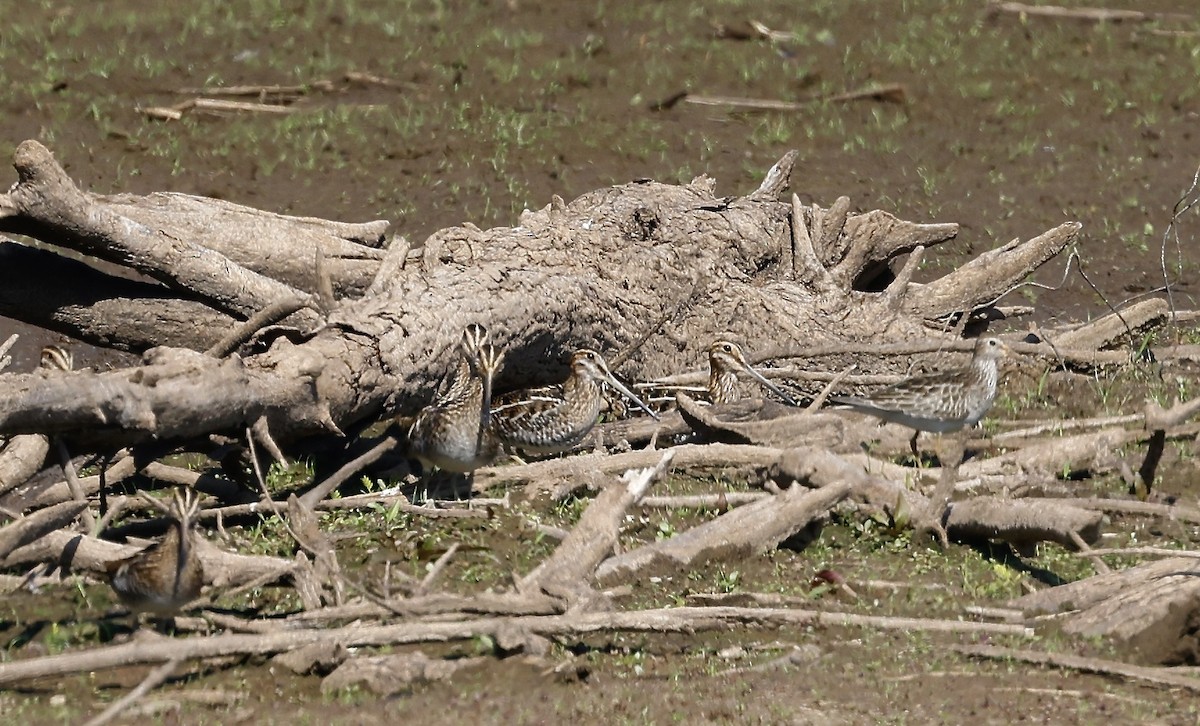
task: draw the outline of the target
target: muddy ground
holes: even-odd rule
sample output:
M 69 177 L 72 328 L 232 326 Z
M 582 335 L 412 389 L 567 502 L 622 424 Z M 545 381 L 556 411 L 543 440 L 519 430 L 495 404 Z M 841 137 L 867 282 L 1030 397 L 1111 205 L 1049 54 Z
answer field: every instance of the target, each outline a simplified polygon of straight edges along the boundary
M 961 223 L 958 240 L 925 256 L 933 271 L 1017 237 L 1027 238 L 1069 219 L 1083 223 L 1076 266 L 1053 262 L 1009 301 L 1035 307 L 1029 321 L 1084 319 L 1164 287 L 1164 270 L 1181 308 L 1194 307 L 1196 221 L 1187 216 L 1163 249 L 1173 209 L 1200 165 L 1200 22 L 1166 17 L 1144 22 L 1100 23 L 989 12 L 983 2 L 908 1 L 547 3 L 520 0 L 462 3 L 199 0 L 185 5 L 127 0 L 90 5 L 41 0 L 4 15 L 0 52 L 0 160 L 25 138 L 41 139 L 83 187 L 101 193 L 176 191 L 214 196 L 275 211 L 355 221 L 384 218 L 415 241 L 452 224 L 513 225 L 520 211 L 641 177 L 681 183 L 703 173 L 716 179 L 718 193 L 746 193 L 789 148 L 801 151 L 793 191 L 824 206 L 846 194 L 856 209 L 882 208 L 909 220 Z M 566 682 L 517 657 L 466 670 L 450 680 L 382 698 L 357 690 L 321 693 L 318 680 L 257 662 L 196 669 L 159 694 L 185 705 L 156 717 L 168 722 L 268 723 L 523 722 L 1008 723 L 1197 722 L 1194 695 L 1019 664 L 973 662 L 945 651 L 952 637 L 820 628 L 675 637 L 596 636 L 559 652 L 581 662 L 579 679 Z M 687 592 L 774 591 L 811 596 L 814 604 L 863 612 L 955 616 L 965 604 L 997 603 L 1030 587 L 1089 574 L 1088 565 L 1059 551 L 1019 565 L 1007 553 L 957 546 L 945 552 L 849 521 L 832 523 L 816 545 L 677 574 L 675 582 L 633 583 L 637 603 L 670 605 Z M 430 557 L 414 540 L 469 539 L 477 549 L 448 572 L 452 587 L 474 592 L 528 566 L 521 515 L 568 523 L 579 511 L 535 504 L 467 535 L 344 520 L 326 523 L 336 531 L 368 531 L 345 554 L 367 579 L 391 556 L 418 574 Z M 102 585 L 83 583 L 73 589 L 4 595 L 0 623 L 12 658 L 111 638 L 111 597 Z M 77 722 L 141 679 L 140 671 L 66 680 L 0 695 L 0 710 L 30 723 Z M 143 109 L 180 103 L 205 86 L 307 84 L 290 115 L 186 112 L 174 122 L 149 117 Z M 904 86 L 889 98 L 821 103 L 782 113 L 667 101 L 681 93 L 796 101 L 888 84 Z M 1141 402 L 1145 379 L 1132 374 L 1112 388 L 1069 392 L 1074 416 L 1114 413 Z M 1194 527 L 1131 519 L 1110 524 L 1124 537 L 1186 543 L 1200 538 Z M 815 572 L 840 569 L 857 581 L 891 582 L 850 601 L 808 587 Z M 1056 407 L 1053 391 L 1030 397 L 1025 379 L 1009 384 L 1007 418 Z M 1174 495 L 1196 501 L 1194 460 L 1177 453 L 1163 472 Z M 29 370 L 50 334 L 22 331 L 14 369 Z M 752 670 L 797 644 L 811 656 L 785 669 Z M 1195 13 L 1186 0 L 1137 2 L 1143 12 Z M 429 655 L 490 653 L 487 643 L 425 649 Z M 648 519 L 634 536 L 653 539 L 657 528 L 683 525 L 666 517 Z M 751 19 L 793 36 L 772 43 L 753 33 Z M 251 531 L 241 543 L 268 548 L 267 534 Z M 347 82 L 349 72 L 369 74 L 387 82 Z M 115 358 L 80 350 L 81 364 Z

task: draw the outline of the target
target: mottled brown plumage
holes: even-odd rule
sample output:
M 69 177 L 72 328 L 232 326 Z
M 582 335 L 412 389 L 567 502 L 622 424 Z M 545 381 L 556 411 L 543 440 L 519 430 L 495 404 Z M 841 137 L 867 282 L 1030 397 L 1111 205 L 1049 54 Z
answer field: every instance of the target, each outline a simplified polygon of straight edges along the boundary
M 502 363 L 503 355 L 487 342 L 487 333 L 481 326 L 471 325 L 465 330 L 460 350 L 463 359 L 453 381 L 440 399 L 420 411 L 408 432 L 409 452 L 425 464 L 456 473 L 468 473 L 494 459 L 499 447 L 490 433 L 490 412 L 493 376 Z
M 830 396 L 830 402 L 838 404 L 922 431 L 941 433 L 958 430 L 978 423 L 991 407 L 996 395 L 999 375 L 998 362 L 1009 350 L 998 338 L 982 338 L 977 341 L 970 364 L 964 369 L 937 372 L 913 377 L 864 397 Z
M 533 454 L 551 454 L 566 451 L 578 444 L 595 424 L 604 404 L 602 384 L 606 383 L 652 416 L 658 417 L 646 404 L 615 378 L 600 354 L 589 349 L 581 349 L 572 355 L 570 375 L 562 385 L 561 395 L 532 398 L 498 407 L 492 411 L 492 429 L 501 444 Z
M 193 490 L 188 489 L 183 496 L 175 492 L 168 512 L 173 519 L 163 539 L 127 558 L 110 563 L 107 568 L 111 585 L 121 601 L 134 613 L 147 612 L 162 616 L 173 615 L 183 606 L 198 596 L 204 581 L 203 568 L 195 549 L 196 534 L 194 526 L 199 503 Z
M 709 346 L 709 372 L 708 393 L 710 402 L 715 405 L 733 403 L 739 400 L 740 394 L 738 387 L 738 373 L 744 373 L 791 405 L 797 405 L 796 401 L 776 385 L 767 379 L 749 364 L 740 346 L 728 340 L 717 340 Z

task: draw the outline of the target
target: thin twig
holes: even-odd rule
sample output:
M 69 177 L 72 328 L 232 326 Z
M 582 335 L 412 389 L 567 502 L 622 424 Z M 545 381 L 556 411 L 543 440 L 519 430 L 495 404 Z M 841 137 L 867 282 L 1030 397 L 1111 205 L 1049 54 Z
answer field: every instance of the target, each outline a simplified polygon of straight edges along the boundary
M 853 364 L 848 367 L 834 376 L 823 388 L 817 397 L 806 407 L 806 411 L 811 412 L 817 412 L 824 404 L 833 391 L 858 365 Z
M 308 308 L 320 311 L 316 298 L 310 295 L 293 297 L 270 304 L 259 311 L 205 351 L 206 355 L 217 358 L 224 358 L 250 339 L 256 333 L 263 328 L 281 321 L 297 311 Z
M 19 339 L 19 335 L 15 333 L 10 335 L 0 347 L 0 371 L 2 371 L 11 365 L 12 360 L 11 356 L 6 355 Z
M 1165 669 L 1139 666 L 1113 661 L 1067 654 L 1043 652 L 986 645 L 949 645 L 950 650 L 970 657 L 1004 660 L 1013 660 L 1086 672 L 1117 676 L 1156 684 L 1183 688 L 1194 691 L 1200 691 L 1200 679 L 1180 675 Z
M 301 503 L 312 509 L 327 496 L 364 468 L 373 463 L 399 445 L 400 441 L 393 436 L 387 435 L 366 452 L 345 464 L 325 480 L 305 493 L 299 498 Z
M 92 515 L 84 489 L 75 469 L 70 453 L 62 440 L 56 437 L 54 443 L 60 462 L 61 467 L 73 499 L 86 505 L 80 515 L 85 531 L 93 536 L 97 534 L 95 517 Z
M 437 578 L 446 567 L 460 547 L 460 543 L 455 542 L 436 560 L 420 583 L 412 594 L 414 596 L 418 596 L 426 594 Z
M 85 726 L 103 726 L 111 721 L 150 691 L 166 681 L 183 660 L 177 657 L 170 660 L 149 673 L 138 685 L 127 694 L 113 703 L 101 713 L 85 723 Z

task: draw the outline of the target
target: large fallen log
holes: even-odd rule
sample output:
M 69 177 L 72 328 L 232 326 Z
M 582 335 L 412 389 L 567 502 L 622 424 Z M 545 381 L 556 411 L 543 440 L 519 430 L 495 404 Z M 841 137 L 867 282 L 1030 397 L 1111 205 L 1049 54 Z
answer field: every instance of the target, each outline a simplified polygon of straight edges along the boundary
M 403 240 L 380 252 L 381 223 L 351 225 L 272 215 L 226 202 L 178 195 L 102 197 L 78 189 L 43 145 L 27 140 L 13 154 L 18 181 L 0 200 L 0 230 L 34 236 L 51 247 L 96 257 L 158 281 L 150 306 L 166 291 L 218 315 L 163 316 L 157 324 L 159 342 L 178 342 L 194 334 L 197 320 L 239 321 L 278 305 L 292 312 L 283 324 L 249 336 L 240 368 L 191 360 L 189 370 L 154 368 L 184 357 L 160 353 L 141 367 L 104 374 L 82 373 L 37 380 L 9 375 L 0 412 L 0 434 L 57 432 L 97 449 L 140 441 L 186 439 L 213 432 L 238 433 L 262 419 L 281 442 L 342 429 L 383 412 L 418 407 L 451 364 L 459 332 L 467 322 L 483 323 L 508 356 L 498 388 L 538 384 L 560 378 L 566 353 L 581 345 L 609 352 L 641 343 L 621 369 L 627 376 L 650 377 L 677 371 L 718 335 L 737 335 L 765 347 L 802 339 L 811 343 L 925 337 L 924 320 L 983 305 L 1069 245 L 1079 227 L 1070 223 L 987 254 L 985 277 L 970 266 L 919 287 L 903 279 L 887 293 L 860 293 L 851 286 L 861 273 L 899 255 L 953 239 L 956 224 L 910 224 L 878 210 L 860 214 L 778 201 L 788 185 L 796 156 L 790 153 L 769 172 L 761 187 L 744 197 L 718 198 L 707 177 L 682 186 L 636 181 L 523 214 L 519 226 L 483 231 L 468 225 L 439 231 L 412 249 Z M 100 300 L 75 299 L 75 317 L 56 316 L 57 329 L 97 342 L 95 306 L 106 304 L 108 346 L 143 350 L 156 336 L 147 330 L 146 297 L 125 308 Z M 14 300 L 8 313 L 44 324 L 47 306 L 24 309 Z M 664 310 L 675 310 L 670 330 L 662 330 Z M 194 337 L 201 349 L 213 337 L 203 330 Z M 829 311 L 838 311 L 838 326 L 827 325 Z

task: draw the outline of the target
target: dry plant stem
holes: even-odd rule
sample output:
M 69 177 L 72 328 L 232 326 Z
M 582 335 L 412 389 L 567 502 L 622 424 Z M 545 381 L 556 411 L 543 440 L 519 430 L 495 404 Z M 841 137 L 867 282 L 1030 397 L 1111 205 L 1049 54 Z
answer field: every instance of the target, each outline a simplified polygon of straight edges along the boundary
M 995 443 L 1001 443 L 1023 439 L 1041 437 L 1047 434 L 1055 434 L 1061 432 L 1092 428 L 1104 428 L 1142 422 L 1145 418 L 1145 414 L 1129 414 L 1115 416 L 1080 419 L 1061 420 L 1048 419 L 1039 423 L 1023 422 L 1024 428 L 1008 430 L 991 436 L 991 441 Z M 1000 422 L 1000 426 L 1013 425 L 1013 422 Z
M 809 412 L 815 412 L 820 410 L 834 390 L 835 390 L 857 366 L 851 365 L 837 374 L 824 386 L 819 394 L 805 409 Z
M 397 447 L 401 441 L 390 435 L 385 437 L 369 450 L 344 465 L 322 482 L 303 494 L 300 498 L 300 502 L 308 508 L 314 508 L 331 493 L 365 467 L 373 463 Z
M 269 424 L 267 418 L 261 418 L 250 428 L 250 433 L 267 451 L 275 462 L 285 467 L 291 465 L 279 446 L 270 433 Z
M 826 96 L 820 96 L 799 102 L 727 96 L 687 95 L 682 100 L 688 103 L 710 106 L 731 106 L 737 108 L 757 110 L 790 111 L 801 111 L 818 102 L 843 102 L 859 100 L 879 100 L 893 102 L 902 102 L 905 96 L 903 84 L 884 84 Z
M 987 645 L 949 645 L 952 651 L 972 657 L 1002 660 L 1012 660 L 1105 675 L 1117 676 L 1133 680 L 1196 691 L 1200 691 L 1200 679 L 1178 674 L 1165 669 L 1137 666 L 1116 661 L 1065 654 L 1052 653 Z
M 450 561 L 460 548 L 460 543 L 455 542 L 435 561 L 428 571 L 426 575 L 417 586 L 412 595 L 419 596 L 427 594 L 439 575 L 443 572 Z
M 0 371 L 4 370 L 11 364 L 12 360 L 8 354 L 19 338 L 19 334 L 13 333 L 0 345 Z
M 1191 19 L 1191 15 L 1180 13 L 1156 13 L 1133 10 L 1086 7 L 1069 8 L 1050 5 L 1033 5 L 1017 2 L 993 2 L 988 5 L 989 12 L 1004 12 L 1029 16 L 1038 16 L 1059 19 L 1084 20 L 1098 22 L 1114 22 L 1127 21 L 1142 22 L 1161 18 L 1182 19 Z
M 756 492 L 723 492 L 716 494 L 687 495 L 665 496 L 647 496 L 639 504 L 642 508 L 693 509 L 726 509 L 752 503 L 762 499 L 771 498 L 771 494 Z
M 60 461 L 60 465 L 74 501 L 84 504 L 84 508 L 79 512 L 85 531 L 93 535 L 98 534 L 95 526 L 96 522 L 88 506 L 88 499 L 76 471 L 69 452 L 63 442 L 59 439 L 55 439 L 54 445 Z
M 295 629 L 265 634 L 220 635 L 149 642 L 133 642 L 85 651 L 0 663 L 0 688 L 34 679 L 150 663 L 241 655 L 272 654 L 314 644 L 340 643 L 346 647 L 359 647 L 459 641 L 485 635 L 494 637 L 505 629 L 519 628 L 541 637 L 563 637 L 615 631 L 663 633 L 689 633 L 740 626 L 764 628 L 818 626 L 930 632 L 954 632 L 1033 636 L 1033 630 L 1022 626 L 917 618 L 899 618 L 797 609 L 720 607 L 706 608 L 684 607 L 620 612 L 594 612 L 544 616 L 483 618 L 452 622 L 409 622 L 390 625 L 354 625 L 331 629 Z
M 138 685 L 127 694 L 113 703 L 100 714 L 86 722 L 84 726 L 102 726 L 112 721 L 152 690 L 167 680 L 179 665 L 183 661 L 179 658 L 174 658 L 150 672 Z

